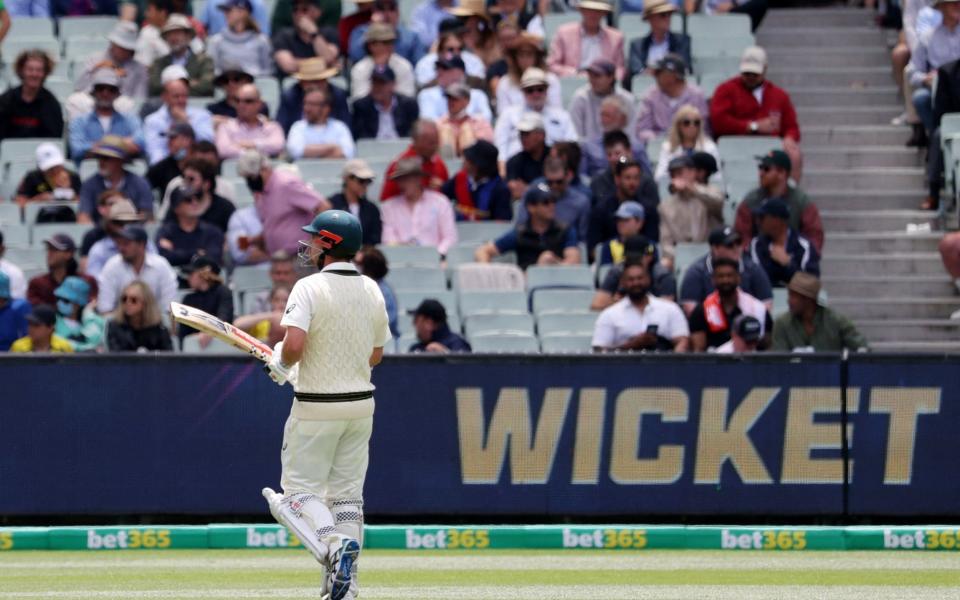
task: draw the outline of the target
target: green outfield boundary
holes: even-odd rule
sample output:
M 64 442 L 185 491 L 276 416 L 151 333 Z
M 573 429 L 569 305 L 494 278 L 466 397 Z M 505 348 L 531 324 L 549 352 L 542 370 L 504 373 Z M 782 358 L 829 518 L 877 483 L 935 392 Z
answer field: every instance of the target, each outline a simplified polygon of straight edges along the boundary
M 568 526 L 408 526 L 366 526 L 364 544 L 367 549 L 402 550 L 560 550 L 564 549 L 675 550 L 765 550 L 782 552 L 828 550 L 897 550 L 960 551 L 960 528 L 945 526 L 851 526 L 847 527 L 787 526 L 780 527 L 624 525 Z M 200 526 L 26 527 L 0 528 L 0 552 L 23 550 L 127 550 L 285 548 L 298 548 L 301 542 L 276 524 L 213 524 Z

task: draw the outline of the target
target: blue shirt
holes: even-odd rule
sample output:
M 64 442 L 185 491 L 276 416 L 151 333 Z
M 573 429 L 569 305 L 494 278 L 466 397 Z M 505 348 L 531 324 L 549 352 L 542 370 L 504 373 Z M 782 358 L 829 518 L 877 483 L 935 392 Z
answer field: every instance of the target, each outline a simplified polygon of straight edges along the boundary
M 146 117 L 143 128 L 145 141 L 144 150 L 149 164 L 153 164 L 165 158 L 169 153 L 167 135 L 172 123 L 167 106 L 163 105 L 160 109 Z M 197 141 L 214 141 L 213 123 L 211 114 L 207 110 L 187 105 L 186 113 L 189 124 L 193 127 Z
M 352 135 L 348 127 L 342 122 L 333 118 L 328 118 L 327 123 L 322 125 L 318 124 L 310 124 L 305 120 L 300 120 L 294 123 L 290 130 L 286 144 L 287 152 L 295 161 L 303 157 L 306 146 L 317 144 L 336 144 L 342 149 L 345 159 L 353 158 L 355 151 L 355 146 Z
M 398 25 L 396 30 L 397 38 L 394 44 L 394 52 L 407 60 L 414 66 L 427 52 L 427 47 L 417 35 L 402 25 Z M 354 64 L 367 56 L 364 39 L 369 24 L 363 24 L 353 29 L 350 35 L 348 56 Z
M 557 221 L 569 226 L 575 233 L 578 239 L 586 241 L 589 227 L 591 206 L 590 198 L 569 185 L 566 191 L 556 204 L 556 210 L 555 217 Z M 517 212 L 516 223 L 527 223 L 528 215 L 524 202 L 520 202 Z M 545 182 L 545 178 L 541 177 L 530 183 L 529 189 L 538 184 Z
M 131 200 L 139 212 L 148 216 L 153 214 L 153 196 L 148 182 L 144 178 L 125 170 L 125 175 L 118 188 L 122 191 L 124 196 Z M 98 196 L 109 188 L 100 174 L 94 174 L 82 183 L 79 204 L 79 212 L 85 213 L 91 217 L 95 223 L 99 223 L 101 219 L 100 214 L 96 209 Z
M 416 6 L 409 20 L 410 26 L 410 30 L 421 39 L 424 44 L 428 47 L 432 46 L 438 36 L 439 25 L 442 21 L 451 17 L 450 13 L 444 8 L 439 7 L 435 0 L 427 0 Z M 458 4 L 455 1 L 453 5 Z
M 0 352 L 4 352 L 8 351 L 13 342 L 18 339 L 27 335 L 27 325 L 26 316 L 31 313 L 32 307 L 26 300 L 20 299 L 9 300 L 7 305 L 0 309 Z
M 50 17 L 50 10 L 48 0 L 5 0 L 4 3 L 7 11 L 12 18 L 21 17 Z
M 398 327 L 398 310 L 396 297 L 391 287 L 384 278 L 377 282 L 382 294 L 384 298 L 386 311 L 388 315 L 389 327 L 394 338 L 400 338 L 400 333 Z
M 206 3 L 204 13 L 199 17 L 206 29 L 208 37 L 221 32 L 226 26 L 225 13 L 219 7 L 227 1 L 225 0 L 211 0 Z M 270 19 L 262 0 L 251 0 L 252 10 L 251 15 L 256 22 L 261 32 L 268 37 L 270 36 Z
M 470 344 L 461 336 L 451 331 L 445 322 L 436 328 L 430 341 L 428 342 L 418 342 L 414 344 L 409 348 L 409 352 L 424 352 L 430 343 L 436 342 L 444 346 L 452 352 L 473 352 Z
M 143 134 L 139 119 L 134 115 L 115 112 L 111 115 L 109 130 L 105 131 L 95 111 L 91 112 L 71 120 L 69 127 L 70 158 L 78 163 L 83 160 L 85 154 L 91 147 L 105 135 L 110 134 L 133 138 L 134 142 L 142 148 L 144 144 Z

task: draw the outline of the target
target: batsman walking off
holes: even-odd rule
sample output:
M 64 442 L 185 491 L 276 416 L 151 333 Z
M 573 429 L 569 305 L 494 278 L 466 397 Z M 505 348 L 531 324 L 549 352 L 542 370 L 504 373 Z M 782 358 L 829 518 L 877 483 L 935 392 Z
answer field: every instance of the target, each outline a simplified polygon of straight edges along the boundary
M 385 303 L 376 282 L 360 274 L 350 260 L 361 247 L 362 233 L 358 219 L 348 212 L 330 209 L 316 216 L 303 230 L 312 235 L 309 241 L 301 242 L 300 257 L 322 270 L 297 282 L 290 295 L 281 324 L 287 327 L 284 340 L 278 343 L 267 368 L 271 378 L 281 386 L 289 380 L 295 389 L 295 398 L 285 426 L 281 456 L 282 468 L 282 495 L 267 487 L 262 490 L 274 517 L 300 539 L 325 569 L 321 587 L 321 597 L 333 600 L 353 599 L 357 596 L 356 565 L 362 544 L 363 526 L 363 486 L 368 463 L 368 446 L 372 428 L 374 404 L 371 370 L 382 358 L 384 345 L 391 340 Z

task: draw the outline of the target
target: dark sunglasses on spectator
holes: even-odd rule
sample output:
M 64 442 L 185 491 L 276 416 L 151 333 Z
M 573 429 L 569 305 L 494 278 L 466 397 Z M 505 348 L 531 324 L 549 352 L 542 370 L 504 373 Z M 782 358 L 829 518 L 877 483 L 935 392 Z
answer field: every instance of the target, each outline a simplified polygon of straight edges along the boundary
M 462 52 L 463 48 L 462 46 L 448 46 L 441 49 L 441 52 L 447 52 L 458 53 Z
M 536 200 L 532 200 L 527 204 L 534 205 L 542 205 L 555 204 L 556 200 L 552 198 L 547 198 L 545 199 Z
M 763 172 L 767 172 L 771 170 L 772 167 L 769 165 L 758 165 L 758 169 Z
M 241 83 L 245 82 L 250 81 L 250 78 L 242 75 L 228 75 L 224 77 L 224 81 L 231 83 Z
M 398 10 L 398 4 L 391 2 L 379 2 L 375 4 L 375 8 L 379 10 L 388 11 L 394 11 Z
M 524 93 L 530 94 L 537 93 L 544 93 L 548 90 L 546 86 L 537 86 L 535 87 L 529 87 L 524 89 Z
M 93 93 L 98 93 L 104 91 L 110 91 L 116 93 L 118 92 L 118 89 L 113 86 L 109 85 L 95 85 L 93 89 Z
M 550 186 L 560 186 L 565 184 L 567 180 L 563 179 L 546 179 L 546 183 Z
M 701 121 L 698 119 L 693 120 L 689 119 L 684 119 L 679 122 L 683 126 L 688 126 L 693 125 L 698 127 L 701 125 Z
M 141 302 L 141 298 L 137 296 L 132 296 L 124 295 L 120 298 L 123 303 L 138 304 Z
M 371 184 L 373 180 L 372 179 L 368 179 L 360 178 L 355 176 L 351 176 L 351 178 L 363 185 L 367 185 Z

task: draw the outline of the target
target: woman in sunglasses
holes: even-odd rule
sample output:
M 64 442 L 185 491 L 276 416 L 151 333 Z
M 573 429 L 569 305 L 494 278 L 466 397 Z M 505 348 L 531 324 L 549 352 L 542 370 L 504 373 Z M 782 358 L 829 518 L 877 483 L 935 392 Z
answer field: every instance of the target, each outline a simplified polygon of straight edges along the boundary
M 123 288 L 120 303 L 108 322 L 106 338 L 108 351 L 115 352 L 171 351 L 173 347 L 169 331 L 163 326 L 161 313 L 154 296 L 149 287 L 141 281 L 135 280 Z
M 484 80 L 486 73 L 486 67 L 481 59 L 464 47 L 460 29 L 441 32 L 433 50 L 427 54 L 416 63 L 415 72 L 416 81 L 419 88 L 429 87 L 436 84 L 436 63 L 438 59 L 448 59 L 458 56 L 464 61 L 468 78 L 468 83 L 472 84 Z
M 535 67 L 540 69 L 547 73 L 548 86 L 547 91 L 547 106 L 554 106 L 558 108 L 563 108 L 559 78 L 554 74 L 549 72 L 546 63 L 546 52 L 544 46 L 543 39 L 523 32 L 511 46 L 506 51 L 505 58 L 507 66 L 507 74 L 498 81 L 496 85 L 497 115 L 502 114 L 508 108 L 512 106 L 521 106 L 525 104 L 524 93 L 520 86 L 520 82 L 522 75 L 527 69 Z
M 662 144 L 658 162 L 655 172 L 655 179 L 659 182 L 664 180 L 669 176 L 668 166 L 672 159 L 682 156 L 691 156 L 697 152 L 705 152 L 713 156 L 719 165 L 721 163 L 718 148 L 715 142 L 704 131 L 704 117 L 695 106 L 687 104 L 680 107 L 676 112 L 666 138 Z
M 266 76 L 272 74 L 273 62 L 271 44 L 251 15 L 252 7 L 250 0 L 229 0 L 219 7 L 226 15 L 227 27 L 210 38 L 207 45 L 207 53 L 212 59 L 217 72 L 222 72 L 229 67 L 243 66 L 245 72 L 254 76 Z

